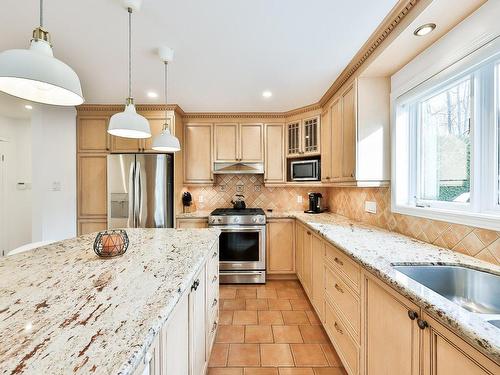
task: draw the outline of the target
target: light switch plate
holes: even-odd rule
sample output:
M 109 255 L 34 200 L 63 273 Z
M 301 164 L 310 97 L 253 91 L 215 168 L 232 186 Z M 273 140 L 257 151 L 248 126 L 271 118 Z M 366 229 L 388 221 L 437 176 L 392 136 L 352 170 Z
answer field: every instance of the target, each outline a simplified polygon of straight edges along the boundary
M 198 201 L 199 203 L 203 203 L 204 201 L 204 196 L 203 195 L 199 195 L 198 197 Z
M 302 203 L 303 201 L 303 197 L 299 195 L 298 195 L 296 199 L 297 199 L 297 203 Z
M 374 214 L 376 214 L 377 210 L 377 206 L 375 201 L 365 201 L 365 211 Z

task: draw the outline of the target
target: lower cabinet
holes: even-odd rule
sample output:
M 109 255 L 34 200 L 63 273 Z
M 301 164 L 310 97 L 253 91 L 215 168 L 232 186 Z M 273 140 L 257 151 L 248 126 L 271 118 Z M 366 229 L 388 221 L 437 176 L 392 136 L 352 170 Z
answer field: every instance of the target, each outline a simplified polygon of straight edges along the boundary
M 191 287 L 182 295 L 168 320 L 162 328 L 136 370 L 133 375 L 205 375 L 209 358 L 215 337 L 218 321 L 219 282 L 218 277 L 218 244 L 212 250 L 207 261 L 195 277 Z
M 294 220 L 290 219 L 270 219 L 267 223 L 267 257 L 267 274 L 286 274 L 295 273 L 295 251 Z
M 324 262 L 325 246 L 324 242 L 317 236 L 313 235 L 312 240 L 311 262 L 312 274 L 311 281 L 312 285 L 311 287 L 312 297 L 311 301 L 320 319 L 323 321 L 324 317 L 325 301 L 325 264 Z
M 302 284 L 306 292 L 310 296 L 312 296 L 312 239 L 313 237 L 311 232 L 309 229 L 305 228 L 303 235 L 303 248 L 302 265 L 303 277 Z
M 176 221 L 176 225 L 177 229 L 199 228 L 208 228 L 208 219 L 204 218 L 191 218 L 189 219 L 177 219 Z
M 303 283 L 303 240 L 305 232 L 305 227 L 296 220 L 295 227 L 295 257 L 296 273 L 299 280 Z

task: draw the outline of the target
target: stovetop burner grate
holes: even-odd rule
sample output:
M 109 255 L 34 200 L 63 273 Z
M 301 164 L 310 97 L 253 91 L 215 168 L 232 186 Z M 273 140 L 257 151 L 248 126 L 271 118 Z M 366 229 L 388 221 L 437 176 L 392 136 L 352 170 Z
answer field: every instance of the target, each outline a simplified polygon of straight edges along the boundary
M 259 215 L 265 215 L 264 211 L 262 209 L 258 208 L 251 208 L 236 210 L 238 209 L 224 208 L 218 208 L 211 212 L 210 216 L 238 216 Z

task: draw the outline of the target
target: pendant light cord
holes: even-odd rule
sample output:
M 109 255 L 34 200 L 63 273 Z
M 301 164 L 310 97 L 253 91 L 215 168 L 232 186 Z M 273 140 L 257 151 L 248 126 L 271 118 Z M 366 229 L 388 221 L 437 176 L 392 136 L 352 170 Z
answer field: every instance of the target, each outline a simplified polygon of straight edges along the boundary
M 131 98 L 132 96 L 132 55 L 131 51 L 132 47 L 132 17 L 132 8 L 128 8 L 129 18 L 129 33 L 128 38 L 129 60 L 129 64 L 128 68 L 129 72 L 129 78 L 128 97 Z
M 164 76 L 165 80 L 164 85 L 165 83 L 165 105 L 166 103 L 165 112 L 165 116 L 164 131 L 167 130 L 167 126 L 168 110 L 167 106 L 168 104 L 167 90 L 168 84 L 168 61 L 165 61 L 164 64 L 165 72 Z
M 39 14 L 39 18 L 40 28 L 43 28 L 43 0 L 40 0 L 39 5 L 40 3 Z

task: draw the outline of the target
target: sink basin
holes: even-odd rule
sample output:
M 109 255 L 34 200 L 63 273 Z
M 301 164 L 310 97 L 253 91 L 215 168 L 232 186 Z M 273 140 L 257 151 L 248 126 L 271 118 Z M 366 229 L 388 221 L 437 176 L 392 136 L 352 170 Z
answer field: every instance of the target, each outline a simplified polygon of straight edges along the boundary
M 500 320 L 489 320 L 488 322 L 493 325 L 497 327 L 498 328 L 500 328 Z
M 460 266 L 411 265 L 394 265 L 395 269 L 467 310 L 474 313 L 483 314 L 500 314 L 500 276 L 490 273 Z

